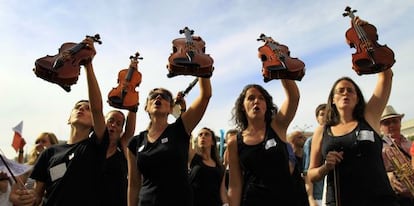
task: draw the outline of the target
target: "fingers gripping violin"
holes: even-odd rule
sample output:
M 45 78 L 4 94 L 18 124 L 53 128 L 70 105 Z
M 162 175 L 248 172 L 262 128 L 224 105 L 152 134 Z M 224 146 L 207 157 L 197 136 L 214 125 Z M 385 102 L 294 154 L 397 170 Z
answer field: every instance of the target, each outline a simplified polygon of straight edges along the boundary
M 168 60 L 169 64 L 167 66 L 168 72 L 167 77 L 171 78 L 177 75 L 190 75 L 200 77 L 210 77 L 214 69 L 213 64 L 213 59 L 207 54 L 205 54 L 205 43 L 200 36 L 193 36 L 194 31 L 189 29 L 190 28 L 186 27 L 178 32 L 181 34 L 185 34 L 185 38 L 178 38 L 173 41 L 173 52 L 170 56 Z
M 394 56 L 394 52 L 389 48 L 385 45 L 380 45 L 378 42 L 377 44 L 378 36 L 376 27 L 370 24 L 366 23 L 359 23 L 364 22 L 354 15 L 357 10 L 351 10 L 351 7 L 346 7 L 345 12 L 343 15 L 344 17 L 349 16 L 351 19 L 351 28 L 348 29 L 345 34 L 347 42 L 351 48 L 355 48 L 356 52 L 352 56 L 353 70 L 355 70 L 358 75 L 368 74 L 372 74 L 380 72 L 388 69 L 392 67 L 395 62 Z
M 296 80 L 300 81 L 303 77 L 305 73 L 305 65 L 302 61 L 297 58 L 290 57 L 290 53 L 289 49 L 286 45 L 280 44 L 272 39 L 271 37 L 267 37 L 265 34 L 261 34 L 257 41 L 261 41 L 265 42 L 263 46 L 259 47 L 259 55 L 258 55 L 261 60 L 263 65 L 262 69 L 262 73 L 264 77 L 264 82 L 267 82 L 273 79 L 287 79 Z
M 69 42 L 62 44 L 59 50 L 59 54 L 52 56 L 48 55 L 44 57 L 40 58 L 35 61 L 35 67 L 33 70 L 37 77 L 41 78 L 52 83 L 58 84 L 60 86 L 67 92 L 71 90 L 70 86 L 77 83 L 78 78 L 80 71 L 80 66 L 91 60 L 95 54 L 95 50 L 90 48 L 90 46 L 83 42 L 77 43 Z M 91 38 L 95 42 L 101 44 L 99 33 L 94 36 L 86 36 L 86 38 Z
M 108 95 L 108 103 L 112 106 L 116 108 L 123 109 L 127 109 L 131 111 L 135 111 L 139 103 L 139 95 L 135 88 L 140 85 L 142 78 L 142 74 L 138 70 L 138 61 L 143 59 L 138 52 L 134 56 L 130 56 L 131 61 L 128 69 L 121 70 L 118 74 L 118 81 L 119 85 L 111 90 Z

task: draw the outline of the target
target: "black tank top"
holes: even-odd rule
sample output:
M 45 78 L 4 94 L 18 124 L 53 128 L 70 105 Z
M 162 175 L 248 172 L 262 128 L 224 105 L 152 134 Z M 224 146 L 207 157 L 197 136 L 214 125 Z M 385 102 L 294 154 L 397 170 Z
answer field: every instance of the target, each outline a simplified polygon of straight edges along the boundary
M 246 206 L 251 206 L 258 205 L 263 206 L 272 205 L 293 205 L 294 197 L 294 191 L 293 180 L 289 170 L 289 163 L 287 147 L 285 142 L 280 139 L 269 125 L 266 130 L 266 134 L 263 142 L 255 145 L 246 145 L 243 141 L 243 139 L 240 132 L 237 137 L 239 158 L 244 180 L 241 205 Z
M 340 136 L 333 136 L 330 127 L 325 127 L 323 135 L 322 146 L 322 154 L 324 160 L 329 151 L 344 151 L 343 160 L 336 167 L 337 184 L 339 189 L 339 197 L 342 206 L 373 205 L 393 205 L 395 200 L 395 196 L 389 182 L 385 169 L 382 157 L 382 140 L 379 136 L 366 121 L 360 121 L 355 129 L 350 133 Z M 327 205 L 335 205 L 334 169 L 327 175 L 327 192 L 326 201 Z

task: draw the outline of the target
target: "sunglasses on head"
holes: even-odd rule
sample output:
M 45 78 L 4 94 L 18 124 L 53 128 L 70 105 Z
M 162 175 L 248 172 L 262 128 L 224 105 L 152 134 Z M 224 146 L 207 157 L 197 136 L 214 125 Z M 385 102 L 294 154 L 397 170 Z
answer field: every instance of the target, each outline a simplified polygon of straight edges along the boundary
M 164 92 L 154 92 L 150 94 L 149 97 L 150 100 L 154 100 L 155 99 L 159 96 L 163 99 L 169 101 L 172 99 L 170 95 Z

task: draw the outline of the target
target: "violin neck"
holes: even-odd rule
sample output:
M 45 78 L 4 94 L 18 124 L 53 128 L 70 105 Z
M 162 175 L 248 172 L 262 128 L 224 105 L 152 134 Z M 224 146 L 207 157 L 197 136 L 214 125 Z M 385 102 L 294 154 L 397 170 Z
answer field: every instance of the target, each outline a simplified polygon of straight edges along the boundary
M 82 49 L 86 47 L 86 44 L 84 43 L 79 43 L 73 46 L 73 47 L 68 50 L 70 54 L 75 54 L 81 50 Z
M 126 81 L 129 82 L 130 82 L 133 74 L 136 69 L 134 68 L 136 67 L 130 66 L 128 70 L 128 72 L 125 78 Z

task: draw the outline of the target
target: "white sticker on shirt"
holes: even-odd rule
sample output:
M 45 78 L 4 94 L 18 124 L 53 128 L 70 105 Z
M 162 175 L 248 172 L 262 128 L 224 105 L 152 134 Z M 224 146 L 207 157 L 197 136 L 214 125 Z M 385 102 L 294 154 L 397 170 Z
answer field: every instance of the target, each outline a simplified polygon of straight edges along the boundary
M 72 160 L 74 156 L 74 153 L 73 153 L 68 156 L 69 160 Z
M 144 149 L 145 145 L 141 145 L 143 146 L 139 147 L 138 152 L 140 152 Z
M 359 132 L 357 138 L 358 141 L 368 141 L 375 142 L 374 136 L 374 132 L 369 130 L 362 130 L 360 131 Z
M 66 170 L 66 165 L 65 163 L 61 163 L 51 168 L 50 169 L 51 180 L 54 181 L 60 178 L 65 174 Z
M 275 147 L 277 145 L 277 141 L 276 143 L 275 139 L 269 139 L 271 140 L 267 140 L 265 145 L 265 149 L 267 150 L 272 147 Z
M 168 137 L 164 138 L 162 138 L 161 141 L 161 143 L 167 143 L 168 141 Z

